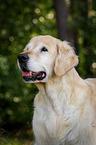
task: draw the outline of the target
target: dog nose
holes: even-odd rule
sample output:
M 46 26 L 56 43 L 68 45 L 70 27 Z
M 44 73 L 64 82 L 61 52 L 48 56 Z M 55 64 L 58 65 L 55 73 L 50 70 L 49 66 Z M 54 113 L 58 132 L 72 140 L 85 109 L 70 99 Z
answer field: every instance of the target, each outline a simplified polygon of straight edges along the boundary
M 29 57 L 28 54 L 24 53 L 21 53 L 18 57 L 19 62 L 24 62 L 28 61 Z

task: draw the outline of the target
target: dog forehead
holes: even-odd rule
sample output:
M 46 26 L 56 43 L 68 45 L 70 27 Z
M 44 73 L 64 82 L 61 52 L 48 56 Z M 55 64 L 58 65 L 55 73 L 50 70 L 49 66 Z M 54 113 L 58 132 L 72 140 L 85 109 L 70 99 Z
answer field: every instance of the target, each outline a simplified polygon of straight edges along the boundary
M 38 36 L 34 37 L 29 41 L 33 43 L 33 45 L 37 45 L 41 43 L 42 43 L 46 45 L 51 46 L 49 45 L 53 46 L 55 42 L 55 39 L 51 36 L 48 35 L 44 36 Z
M 38 41 L 45 40 L 46 41 L 50 40 L 51 41 L 55 39 L 55 38 L 49 35 L 38 35 L 40 36 L 36 36 L 31 39 L 30 42 L 34 41 Z
M 28 48 L 34 49 L 38 48 L 47 47 L 50 52 L 51 50 L 51 52 L 56 50 L 56 42 L 55 38 L 51 37 L 53 36 L 45 35 L 47 36 L 37 36 L 32 38 L 27 45 Z

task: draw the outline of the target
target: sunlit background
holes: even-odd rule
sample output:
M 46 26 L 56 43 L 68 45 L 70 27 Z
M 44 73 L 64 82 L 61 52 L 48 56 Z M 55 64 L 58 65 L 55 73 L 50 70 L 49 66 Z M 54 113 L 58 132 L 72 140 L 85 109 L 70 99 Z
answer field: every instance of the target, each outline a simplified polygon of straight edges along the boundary
M 1 0 L 0 3 L 0 145 L 33 145 L 33 133 L 31 128 L 31 124 L 33 112 L 34 106 L 33 108 L 33 103 L 34 97 L 38 91 L 34 84 L 25 84 L 22 80 L 21 72 L 19 70 L 17 66 L 17 56 L 21 53 L 23 49 L 31 38 L 37 35 L 51 35 L 62 40 L 66 40 L 70 41 L 75 48 L 76 52 L 79 57 L 79 64 L 77 70 L 82 78 L 92 77 L 96 77 L 96 0 L 77 0 L 79 1 L 71 0 L 47 0 L 49 1 L 41 0 Z

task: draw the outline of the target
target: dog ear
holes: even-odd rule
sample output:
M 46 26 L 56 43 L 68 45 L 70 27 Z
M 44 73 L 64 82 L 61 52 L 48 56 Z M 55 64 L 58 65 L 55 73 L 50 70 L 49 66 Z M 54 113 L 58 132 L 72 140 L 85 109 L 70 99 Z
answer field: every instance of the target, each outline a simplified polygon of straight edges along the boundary
M 65 74 L 75 66 L 78 64 L 78 55 L 77 57 L 73 49 L 68 43 L 69 42 L 64 41 L 57 44 L 57 57 L 55 62 L 55 66 L 54 70 L 56 75 L 61 76 Z

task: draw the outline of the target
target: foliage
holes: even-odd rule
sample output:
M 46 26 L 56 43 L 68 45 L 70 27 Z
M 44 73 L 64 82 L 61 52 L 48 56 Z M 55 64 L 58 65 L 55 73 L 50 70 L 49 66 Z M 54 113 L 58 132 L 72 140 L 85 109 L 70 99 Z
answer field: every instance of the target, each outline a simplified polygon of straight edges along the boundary
M 93 6 L 96 4 L 96 1 L 94 0 L 90 1 L 86 0 L 85 1 L 81 0 L 78 1 L 70 0 L 70 4 L 71 18 L 70 23 L 71 27 L 77 34 L 77 36 L 75 38 L 77 37 L 78 48 L 78 53 L 80 57 L 80 63 L 78 69 L 78 70 L 80 74 L 83 78 L 90 77 L 96 77 L 96 41 L 95 43 L 96 36 L 96 32 L 95 34 L 96 28 L 96 7 Z
M 52 5 L 52 1 L 50 0 L 48 2 L 43 0 L 36 1 L 36 0 L 29 1 L 27 0 L 19 0 L 21 1 L 13 0 L 4 0 L 6 1 L 1 0 L 0 2 L 0 6 L 1 10 L 0 13 L 2 17 L 0 17 L 0 25 L 1 29 L 0 38 L 0 42 L 1 46 L 0 51 L 0 100 L 0 126 L 13 123 L 17 124 L 19 123 L 23 125 L 24 124 L 31 123 L 33 111 L 33 101 L 34 97 L 38 90 L 37 89 L 34 84 L 25 84 L 22 80 L 21 73 L 17 66 L 17 57 L 22 51 L 25 46 L 32 37 L 36 35 L 46 34 L 50 34 L 51 35 L 56 36 L 56 27 L 54 15 L 54 11 Z

